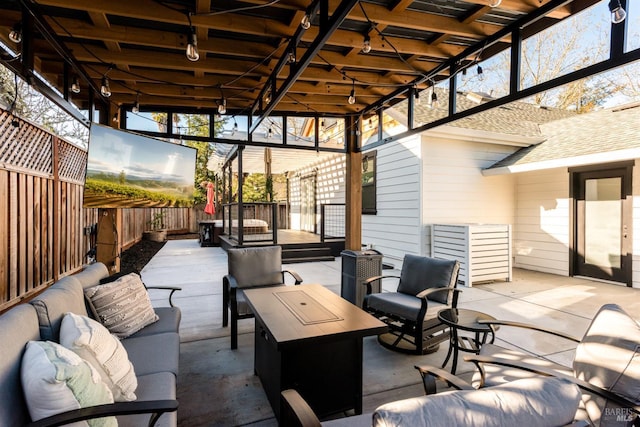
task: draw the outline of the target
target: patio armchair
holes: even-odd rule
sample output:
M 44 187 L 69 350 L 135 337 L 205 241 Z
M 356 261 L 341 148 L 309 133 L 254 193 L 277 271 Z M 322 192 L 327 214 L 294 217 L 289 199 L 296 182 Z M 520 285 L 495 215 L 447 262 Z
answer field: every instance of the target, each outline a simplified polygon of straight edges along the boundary
M 381 405 L 371 413 L 321 422 L 304 399 L 296 390 L 290 389 L 281 392 L 280 427 L 331 427 L 354 426 L 395 427 L 444 427 L 455 426 L 478 427 L 511 427 L 521 425 L 533 427 L 587 426 L 583 421 L 575 422 L 574 417 L 580 401 L 580 390 L 574 384 L 560 379 L 552 378 L 530 378 L 483 389 L 476 389 L 469 384 L 442 369 L 430 366 L 416 366 L 422 376 L 426 395 L 391 402 Z M 437 393 L 435 380 L 442 380 L 454 390 Z
M 456 288 L 460 266 L 458 261 L 410 255 L 405 255 L 400 276 L 376 276 L 362 282 L 367 289 L 362 308 L 389 325 L 389 332 L 378 337 L 380 343 L 389 349 L 416 354 L 427 354 L 437 350 L 439 343 L 449 339 L 448 327 L 438 320 L 437 313 L 442 309 L 457 306 L 458 294 L 460 290 Z M 390 277 L 394 277 L 399 280 L 396 292 L 372 293 L 372 282 Z
M 512 349 L 506 349 L 495 344 L 485 344 L 477 355 L 468 356 L 464 359 L 474 363 L 479 367 L 473 381 L 480 387 L 491 386 L 521 378 L 547 376 L 561 378 L 574 383 L 584 391 L 581 408 L 576 418 L 586 420 L 592 425 L 599 426 L 640 425 L 640 324 L 617 305 L 608 303 L 599 309 L 581 340 L 559 332 L 517 322 L 503 321 L 490 321 L 482 322 L 507 327 L 525 328 L 564 338 L 577 344 L 574 355 L 572 367 L 563 366 L 538 356 Z
M 229 324 L 229 311 L 231 315 L 231 349 L 237 349 L 237 320 L 255 317 L 247 303 L 243 290 L 247 288 L 279 286 L 285 286 L 285 272 L 292 276 L 296 285 L 302 283 L 302 279 L 296 272 L 289 270 L 282 270 L 281 246 L 267 246 L 263 247 L 233 248 L 228 249 L 228 274 L 223 277 L 223 328 Z

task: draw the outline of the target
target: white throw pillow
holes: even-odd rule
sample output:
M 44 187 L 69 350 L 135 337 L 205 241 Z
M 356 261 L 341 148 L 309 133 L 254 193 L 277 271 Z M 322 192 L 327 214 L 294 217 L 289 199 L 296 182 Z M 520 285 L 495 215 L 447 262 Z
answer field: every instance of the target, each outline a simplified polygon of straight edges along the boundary
M 100 374 L 104 382 L 110 389 L 113 394 L 115 401 L 132 401 L 136 399 L 135 391 L 137 387 L 137 380 L 133 366 L 129 360 L 126 350 L 117 338 L 98 322 L 87 317 L 70 313 L 66 313 L 62 321 L 60 331 L 60 343 L 65 347 L 71 350 L 90 363 Z
M 121 338 L 126 338 L 148 325 L 157 321 L 158 317 L 153 308 L 146 289 L 139 276 L 135 273 L 130 273 L 114 281 L 89 288 L 85 290 L 85 294 L 89 300 L 93 310 L 97 315 L 100 321 L 112 333 Z
M 103 404 L 113 403 L 113 396 L 108 388 L 102 381 L 99 374 L 89 363 L 73 352 L 56 343 L 48 341 L 29 341 L 22 360 L 21 371 L 21 379 L 26 401 L 31 418 L 35 421 L 71 410 Z M 72 426 L 109 427 L 118 426 L 115 417 L 106 417 L 72 424 Z

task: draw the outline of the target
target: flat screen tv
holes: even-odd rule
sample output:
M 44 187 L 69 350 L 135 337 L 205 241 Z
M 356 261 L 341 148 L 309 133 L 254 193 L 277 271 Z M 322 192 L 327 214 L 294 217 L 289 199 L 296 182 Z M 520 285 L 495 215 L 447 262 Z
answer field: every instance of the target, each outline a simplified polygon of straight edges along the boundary
M 159 140 L 128 132 L 94 124 L 90 128 L 90 134 L 84 193 L 83 207 L 118 208 L 167 207 L 191 206 L 193 202 L 195 173 L 196 149 Z

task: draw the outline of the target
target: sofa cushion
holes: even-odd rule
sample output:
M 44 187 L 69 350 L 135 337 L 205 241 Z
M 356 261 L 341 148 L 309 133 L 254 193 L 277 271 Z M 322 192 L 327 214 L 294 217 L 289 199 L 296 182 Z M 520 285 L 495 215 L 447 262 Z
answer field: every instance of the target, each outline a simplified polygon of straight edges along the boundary
M 616 304 L 607 304 L 602 307 L 595 316 L 576 349 L 573 366 L 576 376 L 599 387 L 607 389 L 640 404 L 640 344 L 640 324 L 632 318 Z M 591 398 L 585 405 L 589 417 L 594 424 L 602 426 L 619 425 L 618 415 L 624 413 L 619 406 L 600 398 Z
M 177 376 L 178 375 L 179 363 L 180 339 L 178 333 L 164 333 L 135 337 L 130 337 L 121 341 L 127 352 L 130 360 L 133 365 L 137 376 L 147 375 L 147 374 L 163 372 L 170 372 Z
M 28 341 L 39 340 L 40 336 L 38 318 L 34 307 L 28 304 L 21 304 L 12 308 L 0 316 L 0 361 L 0 401 L 0 426 L 22 426 L 28 423 L 30 419 L 24 396 L 20 377 L 21 361 Z
M 41 339 L 59 342 L 59 336 L 60 326 L 64 315 L 68 312 L 72 312 L 81 315 L 87 315 L 83 294 L 82 284 L 72 276 L 67 276 L 57 282 L 51 286 L 41 294 L 30 302 L 35 308 L 38 315 Z
M 540 377 L 514 381 L 506 384 L 477 390 L 451 391 L 392 402 L 378 407 L 373 416 L 373 427 L 408 426 L 439 427 L 461 426 L 472 427 L 512 427 L 517 426 L 538 427 L 562 426 L 572 422 L 580 401 L 581 393 L 577 385 L 555 378 L 544 378 Z
M 435 288 L 451 288 L 455 287 L 458 273 L 459 265 L 458 261 L 426 257 L 407 254 L 404 258 L 401 273 L 400 282 L 396 291 L 414 296 L 426 289 Z M 446 292 L 437 292 L 427 297 L 428 299 L 445 304 L 451 304 L 451 295 Z
M 58 344 L 48 341 L 31 341 L 27 345 L 22 361 L 22 367 L 21 376 L 26 400 L 32 420 L 36 421 L 43 418 L 71 410 L 95 405 L 113 403 L 113 397 L 109 389 L 103 382 L 98 372 L 87 362 L 73 352 Z M 93 427 L 117 427 L 117 420 L 111 416 L 82 423 L 73 424 L 78 426 L 87 425 Z
M 84 290 L 100 322 L 108 328 L 110 332 L 121 338 L 125 338 L 146 326 L 157 321 L 158 317 L 154 311 L 146 289 L 139 276 L 135 273 L 129 273 L 113 282 L 95 286 Z
M 138 378 L 138 388 L 136 393 L 138 396 L 138 400 L 143 401 L 172 399 L 176 399 L 176 377 L 172 374 L 168 372 L 159 373 L 140 376 Z M 117 416 L 118 427 L 136 427 L 148 425 L 149 418 L 149 414 L 140 414 L 138 415 Z M 177 411 L 163 414 L 159 419 L 155 427 L 175 427 L 177 424 Z
M 74 274 L 73 277 L 77 279 L 82 285 L 84 289 L 98 285 L 102 279 L 109 276 L 109 271 L 105 265 L 100 262 L 96 262 L 85 267 L 81 272 Z
M 120 341 L 98 322 L 87 317 L 76 315 L 68 312 L 62 320 L 60 335 L 60 343 L 86 360 L 99 372 L 104 382 L 110 389 L 113 394 L 115 401 L 132 401 L 136 399 L 135 391 L 137 386 L 137 381 L 133 366 L 129 360 L 127 353 Z
M 176 307 L 155 307 L 154 310 L 159 319 L 159 320 L 145 327 L 128 337 L 129 338 L 168 332 L 179 332 L 179 328 L 181 319 L 181 310 Z

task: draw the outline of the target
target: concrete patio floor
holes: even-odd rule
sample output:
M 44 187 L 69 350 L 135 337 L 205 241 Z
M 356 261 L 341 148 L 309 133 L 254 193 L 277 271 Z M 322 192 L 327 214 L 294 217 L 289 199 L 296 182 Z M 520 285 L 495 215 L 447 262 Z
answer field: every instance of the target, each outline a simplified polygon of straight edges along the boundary
M 276 421 L 257 377 L 253 376 L 253 319 L 240 320 L 239 325 L 239 349 L 229 349 L 229 328 L 222 328 L 222 278 L 227 272 L 227 255 L 220 247 L 200 247 L 197 240 L 171 240 L 163 247 L 142 271 L 143 281 L 149 285 L 177 285 L 184 289 L 174 295 L 174 303 L 182 309 L 180 374 L 178 379 L 179 425 L 183 427 L 252 425 L 257 426 L 277 426 Z M 525 270 L 515 269 L 512 282 L 496 282 L 464 287 L 458 307 L 481 311 L 500 319 L 527 322 L 562 331 L 580 337 L 599 308 L 605 303 L 617 303 L 632 315 L 640 312 L 640 290 L 579 278 L 570 278 Z M 364 412 L 370 412 L 384 402 L 422 395 L 419 375 L 413 367 L 417 364 L 442 365 L 449 344 L 444 342 L 436 353 L 423 356 L 406 355 L 390 351 L 380 346 L 374 336 L 364 339 L 363 395 Z M 567 365 L 571 365 L 573 346 L 560 338 L 551 338 L 532 332 L 504 328 L 497 332 L 497 342 L 506 347 L 518 347 Z M 341 279 L 341 258 L 331 262 L 289 264 L 282 267 L 297 271 L 307 283 L 319 283 L 339 294 Z M 456 375 L 469 379 L 475 367 L 470 363 L 459 361 Z M 154 305 L 164 305 L 166 295 L 159 291 L 150 291 Z M 383 290 L 395 291 L 396 281 L 388 280 L 383 283 Z M 399 271 L 385 270 L 385 274 L 398 274 Z

